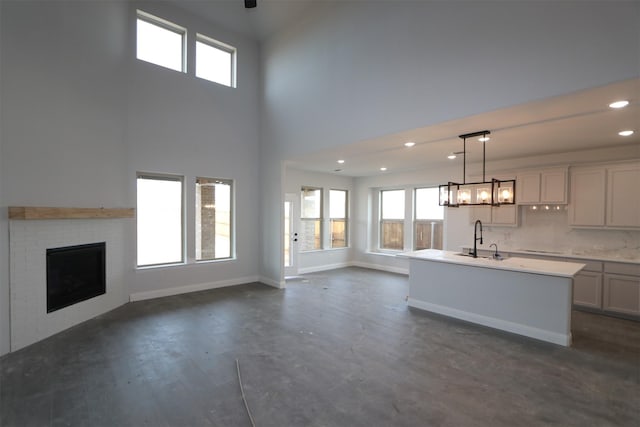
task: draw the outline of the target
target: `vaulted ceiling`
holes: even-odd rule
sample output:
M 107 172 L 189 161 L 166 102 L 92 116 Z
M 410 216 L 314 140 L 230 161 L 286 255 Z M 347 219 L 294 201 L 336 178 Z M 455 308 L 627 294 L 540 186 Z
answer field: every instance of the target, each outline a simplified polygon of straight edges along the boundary
M 354 176 L 368 176 L 382 173 L 380 167 L 388 168 L 386 173 L 408 171 L 428 167 L 443 167 L 451 164 L 447 154 L 462 150 L 462 142 L 457 135 L 487 129 L 491 131 L 491 139 L 486 145 L 488 159 L 501 160 L 584 150 L 625 146 L 636 146 L 636 157 L 640 157 L 640 79 L 633 79 L 557 97 L 469 117 L 464 117 L 444 123 L 390 135 L 382 135 L 372 140 L 356 141 L 348 145 L 290 160 L 290 165 L 295 168 Z M 220 25 L 261 41 L 300 18 L 313 3 L 323 0 L 257 0 L 257 8 L 244 9 L 244 0 L 170 0 L 178 6 Z M 467 143 L 467 161 L 479 160 L 482 155 L 482 144 Z M 608 106 L 611 102 L 625 98 L 631 102 L 626 108 L 615 110 Z M 623 130 L 635 130 L 633 135 L 624 137 L 617 134 Z M 416 142 L 412 148 L 405 148 L 404 143 L 409 141 Z M 342 165 L 336 162 L 344 159 Z

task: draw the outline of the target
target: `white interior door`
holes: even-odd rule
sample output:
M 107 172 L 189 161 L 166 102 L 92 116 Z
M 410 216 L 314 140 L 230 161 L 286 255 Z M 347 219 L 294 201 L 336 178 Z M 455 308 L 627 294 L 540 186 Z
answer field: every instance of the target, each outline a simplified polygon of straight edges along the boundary
M 284 270 L 285 276 L 292 276 L 297 275 L 298 269 L 298 244 L 299 236 L 298 232 L 300 220 L 299 218 L 300 214 L 298 194 L 285 194 L 284 211 Z

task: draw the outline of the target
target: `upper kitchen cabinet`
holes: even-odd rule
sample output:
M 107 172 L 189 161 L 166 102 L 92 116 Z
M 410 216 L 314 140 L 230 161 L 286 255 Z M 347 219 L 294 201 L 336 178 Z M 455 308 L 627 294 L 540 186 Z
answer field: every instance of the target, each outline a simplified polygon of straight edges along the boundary
M 516 205 L 503 205 L 501 206 L 474 206 L 470 207 L 469 218 L 471 223 L 474 223 L 478 219 L 485 225 L 513 227 L 518 226 L 518 210 Z
M 607 168 L 607 191 L 606 222 L 607 226 L 616 227 L 640 227 L 640 190 L 638 187 L 640 184 L 640 163 L 623 165 Z
M 573 226 L 605 226 L 605 212 L 606 168 L 575 169 L 571 169 L 571 188 L 569 208 L 569 224 Z
M 569 225 L 576 227 L 603 228 L 640 228 L 640 192 L 637 187 L 640 180 L 640 162 L 581 168 L 580 167 L 572 168 L 570 176 L 571 186 L 569 209 Z
M 518 174 L 516 180 L 517 189 L 516 200 L 517 204 L 524 205 L 529 205 L 542 203 L 549 204 L 567 204 L 567 168 L 555 168 L 551 169 L 525 171 Z

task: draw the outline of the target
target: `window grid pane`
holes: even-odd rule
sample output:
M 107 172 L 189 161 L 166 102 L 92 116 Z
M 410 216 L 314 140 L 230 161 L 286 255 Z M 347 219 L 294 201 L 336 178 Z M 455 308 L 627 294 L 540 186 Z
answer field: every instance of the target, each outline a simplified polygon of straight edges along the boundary
M 156 178 L 147 175 L 137 177 L 137 266 L 143 266 L 178 263 L 183 262 L 183 230 L 182 179 L 174 177 L 164 177 L 160 176 Z
M 415 188 L 415 209 L 414 232 L 414 250 L 429 249 L 443 249 L 443 229 L 444 207 L 439 205 L 439 189 L 436 187 L 432 188 Z
M 439 189 L 437 188 L 417 188 L 415 191 L 415 199 L 416 207 L 415 220 L 425 220 L 429 219 L 442 220 L 444 217 L 444 207 L 439 205 Z
M 382 208 L 381 217 L 383 220 L 390 219 L 404 219 L 405 215 L 405 190 L 383 190 L 381 193 L 381 204 Z
M 428 249 L 443 249 L 443 221 L 439 220 L 417 220 L 415 223 L 415 250 Z
M 402 250 L 404 246 L 404 220 L 383 220 L 381 224 L 381 236 L 382 234 L 381 245 L 381 249 Z
M 381 202 L 380 239 L 380 249 L 399 250 L 404 249 L 404 229 L 405 207 L 405 190 L 382 190 L 380 193 Z
M 300 250 L 303 251 L 318 250 L 322 249 L 321 240 L 321 221 L 313 219 L 302 219 L 301 222 L 302 229 L 300 235 Z
M 233 57 L 234 53 L 201 41 L 196 41 L 196 76 L 204 79 L 230 87 L 234 87 L 233 80 Z
M 302 188 L 302 205 L 301 218 L 306 219 L 317 219 L 321 218 L 321 189 L 313 188 Z
M 346 221 L 337 219 L 331 219 L 331 248 L 342 248 L 347 247 L 346 230 Z
M 172 24 L 161 24 L 159 17 L 157 22 L 153 22 L 154 18 L 139 13 L 137 21 L 137 57 L 138 59 L 181 72 L 185 72 L 184 65 L 184 38 L 186 31 L 177 26 L 174 29 Z
M 300 250 L 302 251 L 317 250 L 322 249 L 322 189 L 307 187 L 301 189 L 301 219 Z
M 232 258 L 232 181 L 213 178 L 199 178 L 196 181 L 196 261 Z
M 347 190 L 329 190 L 329 197 L 330 224 L 331 236 L 331 248 L 342 248 L 347 247 Z

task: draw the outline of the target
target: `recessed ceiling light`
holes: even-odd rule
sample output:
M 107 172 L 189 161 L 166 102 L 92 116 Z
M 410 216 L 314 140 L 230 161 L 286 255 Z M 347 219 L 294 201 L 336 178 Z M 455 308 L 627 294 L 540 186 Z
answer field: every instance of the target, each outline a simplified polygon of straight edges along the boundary
M 449 159 L 454 159 L 458 156 L 456 154 L 452 152 L 453 153 L 451 153 L 446 157 Z
M 617 109 L 626 107 L 629 103 L 629 101 L 627 100 L 619 100 L 609 104 L 609 107 L 612 108 Z
M 478 138 L 478 141 L 482 142 L 486 142 L 490 140 L 491 138 L 487 136 L 483 136 L 483 137 Z
M 409 147 L 413 147 L 415 144 L 415 142 L 411 141 L 404 143 L 405 146 L 411 148 Z
M 619 132 L 618 131 L 618 135 L 623 136 L 629 136 L 635 133 L 634 132 L 633 130 L 624 130 Z
M 345 163 L 345 160 L 341 159 L 336 161 L 338 162 L 337 163 L 341 164 Z
M 385 171 L 388 169 L 386 167 L 382 167 L 381 166 L 380 171 Z

